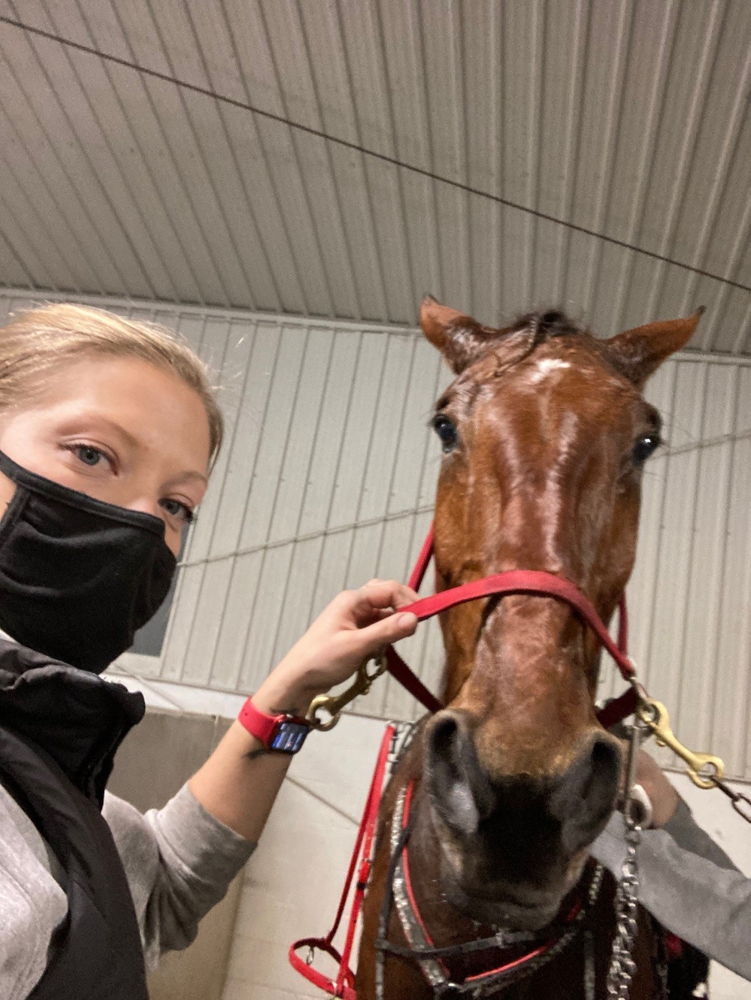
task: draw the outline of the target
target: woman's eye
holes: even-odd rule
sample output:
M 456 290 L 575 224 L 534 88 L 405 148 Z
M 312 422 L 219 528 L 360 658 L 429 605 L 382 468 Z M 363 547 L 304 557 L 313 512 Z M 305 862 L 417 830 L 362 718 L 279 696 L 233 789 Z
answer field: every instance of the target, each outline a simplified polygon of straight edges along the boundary
M 168 498 L 160 502 L 163 509 L 171 516 L 176 517 L 189 524 L 194 520 L 194 513 L 193 509 L 181 501 Z
M 102 459 L 107 459 L 102 451 L 96 447 L 84 444 L 75 444 L 71 449 L 78 459 L 84 464 L 91 467 L 98 465 Z
M 438 415 L 433 420 L 433 426 L 441 441 L 443 452 L 450 452 L 456 445 L 458 441 L 458 433 L 455 424 L 447 417 L 443 415 Z
M 640 465 L 644 463 L 662 443 L 662 441 L 658 433 L 647 434 L 639 438 L 634 447 L 633 454 L 633 458 L 636 465 Z

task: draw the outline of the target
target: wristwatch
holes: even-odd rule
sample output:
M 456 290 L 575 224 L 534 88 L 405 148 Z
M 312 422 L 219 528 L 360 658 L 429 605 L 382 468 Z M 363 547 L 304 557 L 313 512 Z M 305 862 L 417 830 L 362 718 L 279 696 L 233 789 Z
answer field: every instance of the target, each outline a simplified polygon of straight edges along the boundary
M 303 718 L 288 714 L 273 715 L 262 712 L 253 703 L 249 697 L 244 704 L 238 716 L 238 720 L 248 732 L 259 740 L 265 748 L 289 754 L 295 754 L 300 750 L 310 730 L 310 724 Z

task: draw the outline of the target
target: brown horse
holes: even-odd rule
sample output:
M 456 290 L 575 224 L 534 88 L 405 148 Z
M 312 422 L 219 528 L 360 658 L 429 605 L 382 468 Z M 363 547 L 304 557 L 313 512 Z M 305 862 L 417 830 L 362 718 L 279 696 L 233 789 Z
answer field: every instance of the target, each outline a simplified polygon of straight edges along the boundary
M 384 795 L 372 881 L 366 904 L 357 980 L 358 1000 L 421 1000 L 436 996 L 488 996 L 572 1000 L 603 997 L 614 931 L 614 881 L 590 860 L 588 850 L 615 807 L 621 768 L 621 745 L 597 723 L 594 708 L 599 656 L 597 640 L 567 604 L 551 597 L 518 594 L 460 604 L 440 616 L 447 661 L 442 695 L 446 708 L 422 722 Z M 660 441 L 660 416 L 640 394 L 645 381 L 665 358 L 688 342 L 700 316 L 646 325 L 605 340 L 595 338 L 557 311 L 528 315 L 510 327 L 492 330 L 428 297 L 421 307 L 421 327 L 457 375 L 437 404 L 433 421 L 444 452 L 435 509 L 436 582 L 438 591 L 511 569 L 543 570 L 575 582 L 607 623 L 618 603 L 634 561 L 642 467 Z M 663 939 L 647 914 L 640 912 L 634 952 L 636 968 L 629 995 L 632 999 L 668 997 Z

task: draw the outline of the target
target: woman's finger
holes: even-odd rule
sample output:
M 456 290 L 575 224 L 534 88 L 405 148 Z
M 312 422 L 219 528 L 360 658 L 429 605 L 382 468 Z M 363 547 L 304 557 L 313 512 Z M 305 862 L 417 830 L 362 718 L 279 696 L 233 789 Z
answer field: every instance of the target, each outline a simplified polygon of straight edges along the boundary
M 351 654 L 363 658 L 375 654 L 380 648 L 413 634 L 418 624 L 418 619 L 414 614 L 407 612 L 395 612 L 373 623 L 348 632 L 343 638 Z
M 357 615 L 365 615 L 372 612 L 376 609 L 397 608 L 406 606 L 417 600 L 418 596 L 415 591 L 405 585 L 393 580 L 372 580 L 354 592 L 349 592 L 352 596 L 352 611 Z

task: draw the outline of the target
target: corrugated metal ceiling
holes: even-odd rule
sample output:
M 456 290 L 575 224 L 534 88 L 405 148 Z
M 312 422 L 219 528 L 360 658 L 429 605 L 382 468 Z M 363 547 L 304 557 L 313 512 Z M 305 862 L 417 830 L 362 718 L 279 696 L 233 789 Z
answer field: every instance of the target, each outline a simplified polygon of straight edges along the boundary
M 390 323 L 411 323 L 425 290 L 489 323 L 536 305 L 562 305 L 603 333 L 708 305 L 696 349 L 751 355 L 751 125 L 747 111 L 751 70 L 751 5 L 745 0 L 379 0 L 201 0 L 0 0 L 0 283 L 12 287 L 96 293 Z

